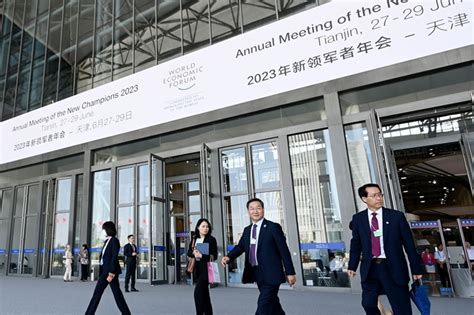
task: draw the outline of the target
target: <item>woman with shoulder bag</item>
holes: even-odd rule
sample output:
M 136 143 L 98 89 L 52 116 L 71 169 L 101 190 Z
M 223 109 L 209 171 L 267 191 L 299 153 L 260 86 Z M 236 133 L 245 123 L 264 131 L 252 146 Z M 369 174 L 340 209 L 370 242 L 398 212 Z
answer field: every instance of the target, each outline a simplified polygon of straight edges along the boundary
M 188 257 L 195 258 L 195 264 L 193 272 L 193 276 L 195 284 L 194 297 L 196 312 L 197 315 L 212 315 L 213 313 L 209 290 L 208 274 L 207 267 L 207 262 L 214 260 L 217 256 L 217 240 L 211 235 L 212 229 L 208 219 L 202 218 L 198 220 L 195 228 L 195 232 L 193 240 L 190 244 L 188 251 Z M 208 243 L 208 253 L 202 253 L 197 249 L 200 247 L 199 243 Z M 204 245 L 200 248 L 206 248 Z

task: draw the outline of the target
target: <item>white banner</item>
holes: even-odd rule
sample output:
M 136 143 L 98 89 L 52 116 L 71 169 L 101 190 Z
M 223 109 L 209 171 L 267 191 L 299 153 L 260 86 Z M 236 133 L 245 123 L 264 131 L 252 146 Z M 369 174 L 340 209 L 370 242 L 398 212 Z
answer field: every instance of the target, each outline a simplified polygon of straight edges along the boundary
M 466 46 L 473 45 L 473 1 L 409 0 L 384 0 L 380 1 L 336 1 L 303 12 L 244 34 L 74 96 L 56 103 L 1 123 L 1 142 L 0 163 L 5 163 L 175 120 L 358 73 Z

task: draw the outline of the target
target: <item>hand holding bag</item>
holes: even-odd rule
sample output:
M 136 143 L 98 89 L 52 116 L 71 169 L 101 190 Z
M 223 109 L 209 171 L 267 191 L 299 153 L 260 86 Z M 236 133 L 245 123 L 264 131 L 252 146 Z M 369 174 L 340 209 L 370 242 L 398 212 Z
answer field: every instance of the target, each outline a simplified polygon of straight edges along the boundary
M 192 274 L 194 270 L 196 261 L 194 257 L 188 257 L 187 270 L 187 272 Z M 192 244 L 192 248 L 194 248 L 195 243 L 195 239 L 194 239 Z
M 422 285 L 422 283 L 421 279 L 413 282 L 411 286 L 410 295 L 411 298 L 417 307 L 420 312 L 421 315 L 430 315 L 430 312 L 431 304 L 428 298 L 427 294 Z

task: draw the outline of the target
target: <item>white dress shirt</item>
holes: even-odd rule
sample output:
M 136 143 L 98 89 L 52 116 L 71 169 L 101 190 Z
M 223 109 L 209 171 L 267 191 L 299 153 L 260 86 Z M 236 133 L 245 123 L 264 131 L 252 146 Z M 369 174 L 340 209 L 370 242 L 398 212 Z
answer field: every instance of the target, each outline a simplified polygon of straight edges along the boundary
M 380 237 L 379 236 L 380 241 L 381 251 L 381 255 L 375 258 L 386 258 L 385 251 L 384 252 L 383 232 L 383 213 L 382 208 L 380 208 L 375 211 L 377 215 L 376 216 L 378 223 L 379 229 L 382 233 Z M 368 210 L 368 214 L 369 226 L 371 227 L 372 225 L 372 213 L 375 212 L 369 209 Z M 371 228 L 369 233 L 374 233 Z
M 103 265 L 103 258 L 106 248 L 109 243 L 109 242 L 112 237 L 110 236 L 109 235 L 106 239 L 106 241 L 107 241 L 102 250 L 101 258 L 100 261 L 100 265 Z

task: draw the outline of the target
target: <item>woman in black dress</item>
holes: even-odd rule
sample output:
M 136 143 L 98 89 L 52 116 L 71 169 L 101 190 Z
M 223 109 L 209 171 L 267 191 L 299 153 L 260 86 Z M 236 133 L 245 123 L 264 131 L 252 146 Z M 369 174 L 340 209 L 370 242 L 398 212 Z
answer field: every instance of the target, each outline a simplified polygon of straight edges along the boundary
M 195 283 L 194 298 L 196 310 L 196 314 L 201 315 L 212 315 L 213 313 L 209 290 L 207 263 L 208 262 L 217 258 L 217 243 L 215 238 L 211 235 L 212 227 L 207 219 L 201 218 L 197 222 L 193 238 L 188 249 L 188 256 L 196 258 L 196 262 L 193 274 L 194 281 Z M 209 254 L 201 253 L 197 248 L 199 243 L 209 243 Z

